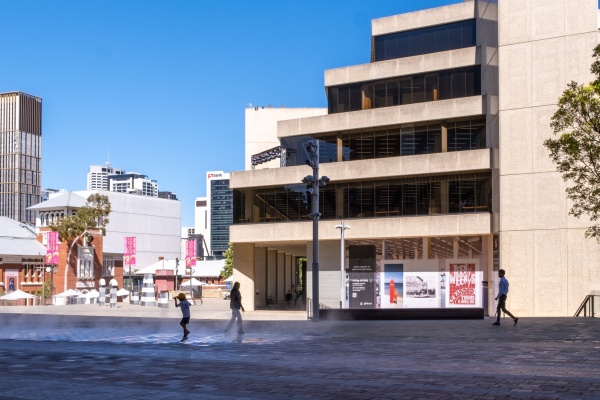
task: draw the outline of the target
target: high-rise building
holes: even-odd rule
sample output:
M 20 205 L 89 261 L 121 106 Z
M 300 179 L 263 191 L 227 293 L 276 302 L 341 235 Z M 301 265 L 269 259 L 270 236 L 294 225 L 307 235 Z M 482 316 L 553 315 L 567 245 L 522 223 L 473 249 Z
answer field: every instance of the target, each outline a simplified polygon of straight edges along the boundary
M 222 171 L 212 171 L 207 173 L 207 196 L 208 224 L 210 227 L 210 233 L 209 237 L 205 239 L 210 250 L 210 255 L 218 257 L 222 256 L 229 246 L 229 227 L 232 222 L 232 203 L 233 199 L 232 192 L 229 186 L 229 174 Z
M 542 143 L 553 136 L 551 121 L 559 97 L 570 81 L 586 84 L 595 78 L 590 72 L 593 51 L 598 43 L 598 0 L 473 0 L 372 20 L 371 62 L 326 71 L 324 81 L 328 104 L 328 114 L 277 122 L 278 150 L 264 149 L 257 161 L 286 156 L 286 160 L 269 168 L 232 172 L 230 183 L 234 193 L 234 212 L 230 235 L 236 258 L 234 276 L 243 278 L 242 292 L 248 309 L 265 306 L 269 295 L 280 302 L 295 283 L 294 269 L 305 256 L 308 268 L 302 274 L 306 298 L 312 299 L 312 264 L 319 262 L 319 303 L 328 308 L 377 309 L 425 308 L 484 309 L 493 316 L 498 288 L 498 269 L 505 269 L 510 282 L 509 309 L 519 316 L 572 316 L 592 290 L 598 290 L 600 249 L 595 241 L 584 236 L 591 221 L 570 216 L 565 183 Z M 319 189 L 319 259 L 313 259 L 312 194 L 302 177 L 312 178 L 312 169 L 305 164 L 318 140 L 321 175 L 331 180 Z
M 125 170 L 117 169 L 112 167 L 108 161 L 105 165 L 92 165 L 89 167 L 89 171 L 87 175 L 87 190 L 109 190 L 109 175 L 121 175 L 125 174 Z
M 139 195 L 154 197 L 158 197 L 158 184 L 156 180 L 150 180 L 147 176 L 134 172 L 120 174 L 108 175 L 108 183 L 109 191 L 124 193 L 138 194 Z
M 0 93 L 0 215 L 26 223 L 35 224 L 35 213 L 27 208 L 40 202 L 41 183 L 42 99 L 22 92 Z

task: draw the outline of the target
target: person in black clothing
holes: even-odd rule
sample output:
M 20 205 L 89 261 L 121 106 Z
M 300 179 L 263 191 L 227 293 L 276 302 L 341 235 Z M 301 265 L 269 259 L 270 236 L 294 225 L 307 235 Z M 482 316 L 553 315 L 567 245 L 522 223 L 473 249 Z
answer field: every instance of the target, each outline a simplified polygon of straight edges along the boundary
M 242 326 L 242 319 L 240 311 L 245 312 L 244 308 L 242 304 L 242 297 L 239 289 L 240 287 L 240 282 L 235 282 L 232 289 L 230 293 L 230 307 L 232 311 L 232 316 L 227 327 L 225 331 L 226 335 L 237 318 L 238 334 L 243 334 L 244 332 Z

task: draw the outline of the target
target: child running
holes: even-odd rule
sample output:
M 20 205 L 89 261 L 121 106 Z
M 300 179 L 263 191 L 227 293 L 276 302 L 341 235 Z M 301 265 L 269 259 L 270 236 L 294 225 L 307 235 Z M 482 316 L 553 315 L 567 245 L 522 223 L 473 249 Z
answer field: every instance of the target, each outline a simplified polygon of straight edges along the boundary
M 186 295 L 183 293 L 179 293 L 177 297 L 174 299 L 176 307 L 180 307 L 182 312 L 182 318 L 180 324 L 183 329 L 183 336 L 181 342 L 187 341 L 190 332 L 187 328 L 187 324 L 189 324 L 190 318 L 190 302 L 186 299 Z

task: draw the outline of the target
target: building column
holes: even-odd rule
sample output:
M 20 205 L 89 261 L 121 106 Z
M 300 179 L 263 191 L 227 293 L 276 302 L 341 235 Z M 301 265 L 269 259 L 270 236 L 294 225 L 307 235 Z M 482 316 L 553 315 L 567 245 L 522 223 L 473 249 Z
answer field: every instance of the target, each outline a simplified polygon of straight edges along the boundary
M 233 243 L 233 249 L 235 255 L 233 263 L 233 274 L 235 282 L 240 282 L 240 289 L 243 299 L 243 303 L 246 309 L 250 311 L 255 310 L 255 280 L 256 276 L 255 261 L 255 248 L 253 243 Z

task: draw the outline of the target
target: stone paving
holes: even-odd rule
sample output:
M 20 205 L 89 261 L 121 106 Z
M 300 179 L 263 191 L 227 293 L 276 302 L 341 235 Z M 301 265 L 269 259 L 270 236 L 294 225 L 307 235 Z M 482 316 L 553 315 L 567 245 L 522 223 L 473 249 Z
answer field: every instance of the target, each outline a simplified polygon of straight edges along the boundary
M 87 398 L 173 399 L 177 398 L 218 399 L 594 399 L 600 399 L 600 319 L 568 318 L 521 318 L 517 327 L 507 318 L 501 326 L 491 326 L 493 320 L 397 321 L 370 321 L 316 322 L 306 321 L 304 312 L 245 312 L 245 333 L 240 338 L 223 335 L 228 313 L 222 303 L 206 303 L 193 309 L 190 340 L 180 344 L 179 310 L 138 309 L 122 306 L 123 315 L 106 315 L 106 310 L 87 305 L 87 314 L 73 306 L 53 307 L 48 311 L 33 312 L 34 306 L 25 312 L 14 307 L 0 307 L 0 399 Z

